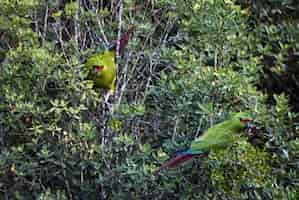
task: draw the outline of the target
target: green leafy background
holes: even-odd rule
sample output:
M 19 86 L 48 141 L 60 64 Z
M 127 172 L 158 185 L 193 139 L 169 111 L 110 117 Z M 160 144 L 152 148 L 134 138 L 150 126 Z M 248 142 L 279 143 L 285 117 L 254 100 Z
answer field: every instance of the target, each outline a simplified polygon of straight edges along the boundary
M 298 121 L 299 103 L 298 91 L 299 87 L 299 31 L 298 27 L 299 7 L 295 0 L 268 1 L 198 0 L 153 0 L 149 1 L 129 0 L 122 1 L 88 0 L 51 1 L 25 0 L 0 0 L 0 187 L 0 199 L 204 199 L 286 199 L 295 200 L 299 198 L 299 125 Z M 231 112 L 246 111 L 253 115 L 256 133 L 249 138 L 242 138 L 227 148 L 210 152 L 207 158 L 195 159 L 180 167 L 162 172 L 160 176 L 153 176 L 152 172 L 164 162 L 173 156 L 176 150 L 188 147 L 192 140 L 213 125 L 226 119 Z M 92 82 L 86 79 L 87 73 L 83 66 L 84 60 L 93 53 L 104 50 L 110 42 L 117 38 L 120 26 L 124 33 L 132 24 L 136 29 L 124 54 L 118 60 L 118 73 L 115 95 L 104 101 L 105 91 L 93 88 Z

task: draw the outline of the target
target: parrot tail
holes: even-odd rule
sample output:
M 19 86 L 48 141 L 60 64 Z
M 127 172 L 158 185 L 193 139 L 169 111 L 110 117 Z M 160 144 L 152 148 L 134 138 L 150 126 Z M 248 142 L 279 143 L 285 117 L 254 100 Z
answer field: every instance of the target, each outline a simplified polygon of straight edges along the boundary
M 122 54 L 124 50 L 127 45 L 129 40 L 135 29 L 135 28 L 136 27 L 132 26 L 128 29 L 129 30 L 121 35 L 120 40 L 119 53 Z
M 133 27 L 132 25 L 127 31 L 121 34 L 119 44 L 119 48 L 118 53 L 121 54 L 122 54 L 124 50 L 127 45 L 129 40 L 135 29 L 134 25 Z M 114 41 L 111 43 L 111 47 L 110 45 L 109 50 L 113 50 L 116 51 L 117 45 L 117 41 Z
M 154 176 L 159 175 L 159 173 L 160 171 L 165 169 L 168 168 L 172 168 L 178 166 L 180 164 L 184 163 L 184 162 L 189 160 L 192 159 L 193 155 L 192 154 L 188 154 L 184 153 L 184 154 L 177 155 L 176 157 L 170 160 L 163 164 L 163 165 L 153 172 Z

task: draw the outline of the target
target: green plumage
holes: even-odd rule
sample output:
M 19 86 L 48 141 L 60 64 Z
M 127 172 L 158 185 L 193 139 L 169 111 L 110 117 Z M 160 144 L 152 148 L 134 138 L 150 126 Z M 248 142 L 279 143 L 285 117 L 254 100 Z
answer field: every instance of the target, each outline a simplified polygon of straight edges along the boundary
M 161 170 L 168 168 L 172 168 L 177 166 L 180 164 L 192 159 L 193 156 L 203 154 L 208 152 L 213 149 L 218 148 L 223 148 L 233 143 L 236 138 L 238 138 L 237 133 L 244 131 L 245 127 L 250 127 L 249 123 L 251 120 L 250 116 L 245 113 L 241 112 L 233 115 L 230 119 L 216 125 L 210 128 L 199 137 L 194 140 L 191 144 L 190 148 L 186 151 L 178 153 L 176 157 L 170 160 L 163 164 L 163 165 L 153 172 L 154 175 L 158 175 Z
M 115 85 L 114 87 L 115 82 L 117 69 L 116 68 L 115 58 L 116 54 L 121 55 L 125 48 L 125 47 L 128 43 L 128 41 L 134 30 L 134 26 L 133 26 L 129 28 L 127 32 L 122 33 L 120 37 L 118 42 L 115 41 L 110 45 L 109 50 L 107 50 L 102 53 L 98 53 L 93 55 L 89 58 L 86 61 L 84 66 L 89 69 L 88 79 L 93 81 L 95 87 L 107 89 L 113 93 L 114 91 Z M 117 48 L 117 44 L 118 46 L 120 48 Z
M 197 154 L 206 152 L 214 148 L 221 148 L 233 142 L 236 137 L 236 134 L 244 130 L 245 128 L 245 124 L 240 121 L 243 119 L 251 119 L 249 115 L 245 113 L 241 112 L 234 115 L 228 120 L 218 124 L 210 128 L 202 135 L 193 141 L 188 152 L 193 154 Z
M 114 93 L 114 84 L 116 76 L 115 54 L 115 52 L 113 51 L 106 51 L 103 53 L 99 53 L 92 56 L 86 61 L 85 65 L 89 70 L 88 79 L 93 80 L 96 87 L 98 87 L 110 90 Z M 94 73 L 94 67 L 96 67 L 97 66 L 103 66 L 103 68 L 100 73 Z

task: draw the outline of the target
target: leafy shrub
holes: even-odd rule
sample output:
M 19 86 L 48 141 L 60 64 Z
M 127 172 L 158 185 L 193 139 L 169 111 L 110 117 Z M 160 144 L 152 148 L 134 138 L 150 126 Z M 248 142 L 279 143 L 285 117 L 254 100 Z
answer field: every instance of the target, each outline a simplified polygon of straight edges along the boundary
M 124 1 L 122 24 L 124 30 L 132 21 L 137 28 L 126 52 L 118 61 L 118 73 L 116 94 L 105 102 L 101 90 L 92 88 L 92 82 L 85 79 L 87 73 L 82 67 L 83 60 L 94 51 L 102 50 L 117 36 L 120 8 L 111 1 L 1 1 L 0 6 L 0 46 L 2 54 L 0 69 L 0 142 L 1 146 L 0 163 L 0 197 L 5 199 L 233 199 L 298 199 L 298 156 L 299 151 L 297 114 L 292 111 L 289 105 L 290 93 L 264 94 L 259 89 L 264 76 L 263 57 L 275 55 L 278 64 L 272 71 L 280 73 L 284 62 L 283 58 L 291 47 L 295 56 L 297 38 L 294 24 L 288 23 L 279 25 L 259 24 L 248 32 L 250 14 L 232 1 L 193 0 L 186 3 L 179 1 Z M 240 110 L 250 112 L 258 129 L 248 139 L 244 137 L 227 148 L 211 152 L 208 157 L 194 160 L 181 167 L 163 172 L 159 177 L 153 177 L 152 171 L 173 155 L 176 150 L 188 147 L 192 140 L 213 125 L 226 119 L 230 113 Z

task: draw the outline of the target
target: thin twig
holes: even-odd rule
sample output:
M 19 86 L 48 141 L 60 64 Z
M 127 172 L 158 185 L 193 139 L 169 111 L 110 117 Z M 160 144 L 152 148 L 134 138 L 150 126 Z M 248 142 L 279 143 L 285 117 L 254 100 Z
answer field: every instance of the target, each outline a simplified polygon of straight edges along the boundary
M 56 25 L 58 24 L 53 25 L 53 29 L 56 34 L 57 38 L 58 39 L 61 46 L 62 51 L 64 58 L 65 58 L 68 65 L 69 66 L 71 66 L 70 62 L 65 51 L 63 39 L 62 41 L 62 34 L 61 25 L 59 22 L 59 26 L 57 29 Z
M 99 13 L 98 15 L 99 10 L 97 8 L 93 3 L 94 2 L 90 1 L 92 7 L 95 11 L 96 16 L 97 20 L 96 18 L 99 28 L 100 28 L 100 32 L 102 37 L 103 42 L 104 40 L 105 47 L 107 47 L 109 43 L 109 42 L 104 32 L 103 26 L 101 20 L 101 18 L 99 18 Z
M 117 59 L 116 65 L 117 70 L 118 68 L 118 61 L 120 57 L 119 53 L 120 47 L 121 32 L 122 22 L 123 5 L 123 4 L 122 0 L 119 0 L 119 4 L 118 2 L 119 6 L 118 19 L 118 32 L 117 39 L 116 54 L 116 61 Z
M 42 44 L 44 44 L 47 32 L 48 18 L 49 5 L 48 0 L 45 0 L 46 5 L 45 12 L 44 22 L 43 33 L 42 40 Z
M 74 26 L 75 30 L 75 37 L 74 35 L 75 45 L 76 51 L 78 55 L 76 56 L 79 56 L 79 43 L 80 31 L 79 14 L 80 8 L 81 4 L 80 6 L 80 1 L 78 1 L 78 10 L 77 8 L 74 16 L 75 28 Z

